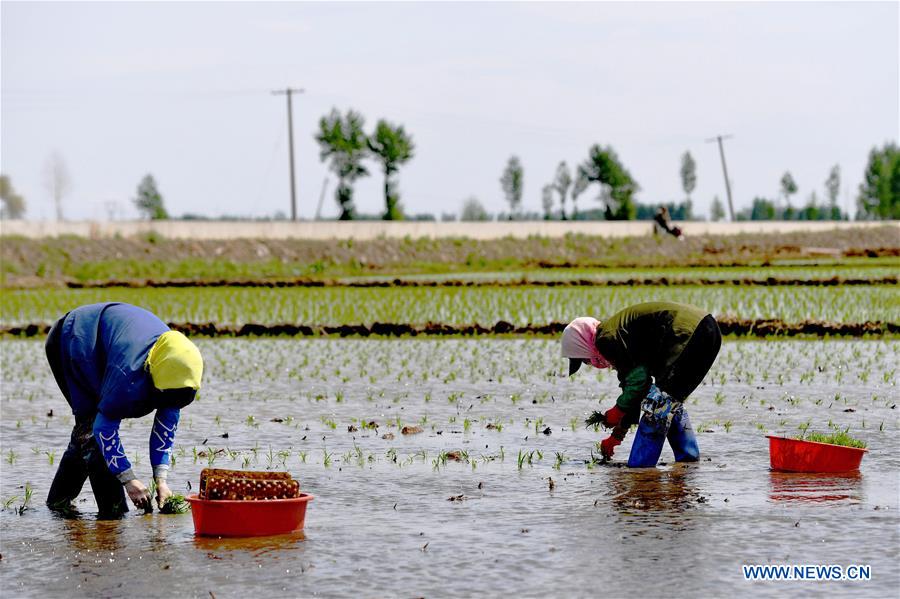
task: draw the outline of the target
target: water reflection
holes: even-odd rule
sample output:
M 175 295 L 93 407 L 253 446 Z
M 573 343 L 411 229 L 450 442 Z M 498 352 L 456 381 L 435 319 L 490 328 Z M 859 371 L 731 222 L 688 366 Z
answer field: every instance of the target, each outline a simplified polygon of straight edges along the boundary
M 246 552 L 258 557 L 270 553 L 277 553 L 296 550 L 302 547 L 302 543 L 307 539 L 303 531 L 288 534 L 263 537 L 216 537 L 194 536 L 193 541 L 194 547 L 210 554 L 235 551 Z
M 78 518 L 59 519 L 62 524 L 65 536 L 70 546 L 78 551 L 88 552 L 97 551 L 104 551 L 115 552 L 123 547 L 122 536 L 124 529 L 129 524 L 121 520 L 109 520 Z
M 645 512 L 682 512 L 695 506 L 698 501 L 705 501 L 694 486 L 694 466 L 686 464 L 676 464 L 670 469 L 620 469 L 611 476 L 613 506 L 622 513 Z
M 854 503 L 860 503 L 865 499 L 862 490 L 862 476 L 858 471 L 838 474 L 830 473 L 819 474 L 811 473 L 795 473 L 770 471 L 769 476 L 770 487 L 769 496 L 770 501 L 777 502 L 805 502 L 816 503 L 840 501 L 848 501 Z
M 152 516 L 145 517 L 148 536 L 147 542 L 151 551 L 164 551 L 167 544 L 170 542 L 173 531 L 172 525 L 180 521 L 183 522 L 190 518 L 183 515 L 164 515 L 159 514 Z

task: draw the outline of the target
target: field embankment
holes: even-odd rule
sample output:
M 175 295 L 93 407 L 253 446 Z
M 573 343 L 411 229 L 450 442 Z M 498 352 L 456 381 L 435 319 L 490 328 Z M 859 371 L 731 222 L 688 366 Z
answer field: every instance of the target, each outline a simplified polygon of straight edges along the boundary
M 181 240 L 152 236 L 104 239 L 64 237 L 46 239 L 4 238 L 0 245 L 4 291 L 0 303 L 0 333 L 39 334 L 57 318 L 78 305 L 103 301 L 122 301 L 144 306 L 183 330 L 202 335 L 446 335 L 555 334 L 574 316 L 591 314 L 601 317 L 640 301 L 672 300 L 704 306 L 719 319 L 725 332 L 741 335 L 895 335 L 900 327 L 900 298 L 897 273 L 900 269 L 900 236 L 895 225 L 862 229 L 845 228 L 828 231 L 690 237 L 685 241 L 653 236 L 619 238 L 583 237 L 473 240 L 468 238 L 341 240 Z
M 468 238 L 399 238 L 323 240 L 273 239 L 185 240 L 149 235 L 126 238 L 99 238 L 61 237 L 37 239 L 6 236 L 0 244 L 1 275 L 5 287 L 49 286 L 76 283 L 190 281 L 257 281 L 306 278 L 315 279 L 388 275 L 471 275 L 475 273 L 539 272 L 567 270 L 666 269 L 734 267 L 768 267 L 799 264 L 832 265 L 854 264 L 863 269 L 871 258 L 900 257 L 900 228 L 892 224 L 879 227 L 809 232 L 696 236 L 680 241 L 670 237 L 650 236 L 615 238 L 574 235 L 557 238 L 540 237 L 479 240 Z
M 322 336 L 351 337 L 445 337 L 500 336 L 505 335 L 552 336 L 560 334 L 566 326 L 566 322 L 554 322 L 542 325 L 531 325 L 517 326 L 505 321 L 499 321 L 491 326 L 474 325 L 451 325 L 436 323 L 417 325 L 402 323 L 374 323 L 370 325 L 311 325 L 286 323 L 274 324 L 247 323 L 242 325 L 223 325 L 212 322 L 176 322 L 168 323 L 171 328 L 192 336 L 211 337 L 313 337 Z M 718 321 L 723 334 L 741 337 L 841 337 L 894 336 L 900 334 L 900 324 L 879 322 L 847 323 L 820 321 L 806 321 L 790 323 L 775 319 L 742 320 L 725 317 Z M 0 326 L 0 335 L 19 337 L 45 336 L 49 331 L 50 325 L 32 324 L 20 326 Z

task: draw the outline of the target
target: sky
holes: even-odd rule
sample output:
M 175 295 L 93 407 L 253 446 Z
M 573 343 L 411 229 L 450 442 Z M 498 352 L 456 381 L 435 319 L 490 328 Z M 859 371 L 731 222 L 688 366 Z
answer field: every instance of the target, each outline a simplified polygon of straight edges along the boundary
M 835 163 L 842 167 L 841 205 L 853 207 L 870 148 L 899 138 L 898 2 L 437 3 L 165 2 L 145 3 L 3 2 L 0 8 L 0 168 L 26 200 L 29 220 L 56 217 L 43 174 L 50 155 L 59 153 L 73 183 L 62 205 L 67 220 L 137 217 L 131 201 L 144 174 L 153 174 L 171 214 L 264 216 L 290 212 L 286 101 L 270 92 L 288 86 L 305 89 L 293 99 L 299 217 L 313 218 L 324 187 L 323 217 L 336 217 L 335 182 L 314 138 L 319 119 L 333 108 L 362 112 L 369 132 L 380 118 L 403 126 L 415 139 L 415 156 L 398 173 L 402 201 L 406 213 L 458 213 L 463 200 L 474 195 L 493 213 L 507 208 L 499 181 L 509 156 L 518 155 L 524 167 L 523 209 L 541 211 L 541 191 L 563 159 L 572 167 L 584 161 L 592 144 L 611 145 L 641 187 L 637 200 L 645 204 L 684 199 L 679 173 L 681 155 L 688 150 L 697 162 L 697 184 L 692 196 L 696 212 L 707 214 L 713 196 L 726 197 L 718 147 L 706 139 L 726 133 L 725 150 L 736 210 L 750 205 L 754 196 L 776 197 L 783 172 L 790 171 L 800 188 L 792 203 L 802 205 L 813 190 L 823 199 L 825 178 Z M 370 175 L 356 183 L 357 210 L 371 214 L 383 212 L 383 176 L 376 162 L 369 160 Z M 579 209 L 599 207 L 596 188 L 579 197 Z

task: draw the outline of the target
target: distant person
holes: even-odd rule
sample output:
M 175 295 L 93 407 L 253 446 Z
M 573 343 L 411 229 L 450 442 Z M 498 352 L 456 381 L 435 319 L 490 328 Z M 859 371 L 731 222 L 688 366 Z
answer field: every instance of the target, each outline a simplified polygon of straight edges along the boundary
M 699 457 L 699 447 L 687 413 L 683 405 L 688 396 L 698 387 L 716 359 L 721 346 L 721 334 L 716 320 L 705 311 L 694 306 L 671 302 L 648 302 L 625 308 L 602 322 L 590 317 L 578 317 L 566 327 L 562 336 L 562 356 L 569 359 L 569 377 L 584 364 L 616 370 L 622 391 L 614 406 L 604 413 L 594 412 L 585 422 L 590 425 L 600 424 L 612 430 L 612 434 L 601 442 L 601 454 L 610 459 L 632 424 L 640 423 L 628 461 L 628 467 L 651 467 L 656 465 L 667 437 L 677 461 L 696 461 Z
M 662 206 L 655 212 L 654 220 L 658 228 L 667 233 L 672 235 L 680 240 L 684 240 L 684 236 L 682 230 L 678 227 L 673 225 L 671 219 L 669 212 L 666 206 Z M 657 228 L 654 228 L 654 233 L 657 233 Z
M 126 491 L 136 508 L 151 509 L 150 491 L 136 476 L 121 444 L 118 431 L 122 418 L 138 418 L 156 411 L 150 437 L 150 459 L 157 488 L 157 500 L 160 507 L 172 493 L 166 482 L 171 450 L 181 409 L 193 402 L 201 382 L 203 363 L 198 348 L 180 332 L 173 331 L 155 315 L 141 308 L 123 303 L 101 303 L 79 307 L 66 314 L 51 329 L 46 344 L 47 357 L 53 374 L 75 417 L 75 423 L 69 444 L 61 459 L 47 498 L 48 507 L 66 511 L 80 492 L 86 479 L 90 480 L 101 518 L 116 518 L 127 512 Z

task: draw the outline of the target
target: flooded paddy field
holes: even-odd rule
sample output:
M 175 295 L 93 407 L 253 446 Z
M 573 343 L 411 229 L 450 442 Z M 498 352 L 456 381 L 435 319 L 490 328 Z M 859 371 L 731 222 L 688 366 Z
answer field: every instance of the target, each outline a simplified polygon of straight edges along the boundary
M 202 467 L 289 470 L 315 499 L 309 508 L 305 533 L 262 539 L 207 539 L 194 537 L 191 516 L 129 515 L 121 521 L 98 521 L 87 485 L 79 500 L 80 519 L 54 517 L 42 506 L 73 421 L 46 365 L 42 341 L 5 339 L 1 346 L 0 479 L 0 583 L 7 597 L 85 597 L 124 595 L 138 589 L 147 596 L 231 597 L 253 592 L 273 596 L 622 596 L 635 592 L 681 597 L 733 594 L 818 596 L 826 592 L 868 597 L 897 596 L 900 552 L 897 341 L 728 341 L 708 378 L 687 403 L 703 454 L 699 464 L 675 464 L 667 447 L 658 469 L 624 469 L 633 434 L 620 446 L 611 465 L 592 462 L 605 432 L 582 426 L 590 411 L 611 407 L 618 387 L 613 371 L 590 371 L 565 379 L 557 339 L 198 339 L 207 366 L 200 398 L 182 413 L 169 486 L 180 493 L 197 484 Z M 770 473 L 766 434 L 796 435 L 806 425 L 810 431 L 846 430 L 869 445 L 860 471 L 850 476 Z M 872 580 L 835 582 L 747 582 L 741 564 L 870 564 Z M 123 422 L 123 445 L 146 483 L 150 471 L 147 442 L 151 418 Z

